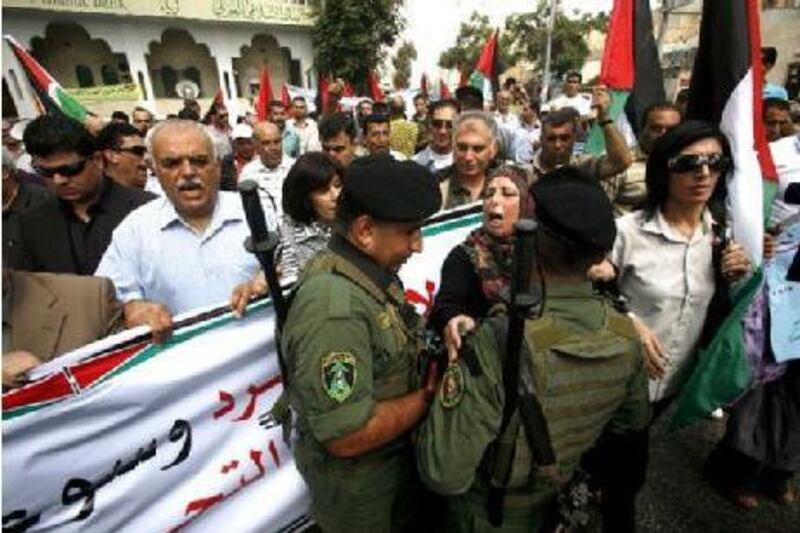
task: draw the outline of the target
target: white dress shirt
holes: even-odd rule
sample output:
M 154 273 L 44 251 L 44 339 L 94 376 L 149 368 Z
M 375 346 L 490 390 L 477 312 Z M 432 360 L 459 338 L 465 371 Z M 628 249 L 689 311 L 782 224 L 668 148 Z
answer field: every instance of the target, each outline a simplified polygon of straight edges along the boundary
M 650 328 L 660 341 L 669 359 L 664 379 L 650 381 L 650 399 L 654 401 L 677 394 L 688 376 L 685 371 L 691 367 L 715 286 L 712 258 L 713 231 L 710 213 L 706 210 L 692 237 L 687 238 L 671 227 L 659 211 L 648 221 L 643 210 L 617 218 L 617 236 L 610 260 L 619 268 L 619 289 L 629 300 L 631 310 Z
M 427 168 L 433 172 L 436 172 L 453 164 L 453 154 L 452 150 L 446 154 L 440 154 L 436 152 L 429 146 L 413 156 L 413 160 L 417 163 Z
M 239 177 L 239 182 L 250 179 L 258 184 L 259 195 L 266 217 L 268 228 L 273 231 L 277 230 L 283 214 L 282 207 L 282 193 L 283 183 L 288 173 L 296 160 L 284 155 L 280 164 L 274 168 L 269 168 L 264 165 L 261 159 L 257 157 L 244 166 Z
M 233 289 L 236 285 L 252 278 L 259 268 L 256 258 L 244 249 L 243 242 L 249 233 L 240 198 L 233 192 L 220 192 L 212 219 L 200 235 L 180 217 L 167 197 L 157 198 L 130 213 L 113 232 L 112 239 L 94 275 L 110 278 L 115 285 L 118 299 L 123 303 L 144 299 L 163 303 L 173 315 L 200 307 L 227 302 Z
M 565 94 L 562 94 L 549 102 L 550 110 L 553 111 L 567 107 L 571 107 L 577 110 L 581 117 L 591 116 L 591 100 L 582 94 L 577 94 L 573 97 L 569 97 Z

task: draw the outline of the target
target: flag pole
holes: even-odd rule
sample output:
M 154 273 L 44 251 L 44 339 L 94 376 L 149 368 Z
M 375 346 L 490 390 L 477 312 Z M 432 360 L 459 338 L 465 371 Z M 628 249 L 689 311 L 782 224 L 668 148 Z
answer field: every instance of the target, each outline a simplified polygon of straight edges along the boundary
M 558 0 L 550 0 L 550 15 L 548 23 L 547 32 L 545 63 L 544 71 L 540 96 L 540 101 L 543 105 L 548 99 L 552 49 L 552 39 L 558 5 Z

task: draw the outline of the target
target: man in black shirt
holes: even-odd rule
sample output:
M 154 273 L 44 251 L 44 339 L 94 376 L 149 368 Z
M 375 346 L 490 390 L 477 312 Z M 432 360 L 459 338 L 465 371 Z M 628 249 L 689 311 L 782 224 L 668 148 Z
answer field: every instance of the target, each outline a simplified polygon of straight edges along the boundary
M 128 213 L 153 198 L 152 194 L 133 188 L 125 187 L 104 176 L 102 153 L 97 150 L 96 142 L 84 125 L 65 116 L 40 116 L 25 127 L 24 140 L 38 174 L 45 179 L 56 197 L 26 212 L 21 218 L 21 239 L 19 269 L 24 270 L 92 275 L 111 239 L 112 232 Z

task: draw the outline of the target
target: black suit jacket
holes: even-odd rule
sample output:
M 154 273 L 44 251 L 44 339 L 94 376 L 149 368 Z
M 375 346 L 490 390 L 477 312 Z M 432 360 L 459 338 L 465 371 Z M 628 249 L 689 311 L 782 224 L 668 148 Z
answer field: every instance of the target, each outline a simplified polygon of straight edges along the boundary
M 104 189 L 98 202 L 90 210 L 92 220 L 87 231 L 85 256 L 80 257 L 70 232 L 70 224 L 73 217 L 69 206 L 57 198 L 52 198 L 40 204 L 23 214 L 21 218 L 21 251 L 18 269 L 37 272 L 70 273 L 84 275 L 92 275 L 111 240 L 113 230 L 130 212 L 154 198 L 153 194 L 145 191 L 120 185 L 109 178 L 104 178 Z

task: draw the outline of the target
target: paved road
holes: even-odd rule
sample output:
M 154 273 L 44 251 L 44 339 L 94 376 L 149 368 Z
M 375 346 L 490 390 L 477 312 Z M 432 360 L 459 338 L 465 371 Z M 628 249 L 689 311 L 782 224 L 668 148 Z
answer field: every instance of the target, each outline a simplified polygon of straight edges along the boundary
M 665 434 L 664 428 L 671 414 L 670 409 L 656 422 L 651 438 L 651 464 L 645 488 L 638 500 L 638 524 L 640 533 L 692 532 L 703 533 L 800 533 L 800 503 L 789 506 L 779 505 L 764 497 L 757 509 L 749 511 L 735 507 L 706 484 L 701 477 L 701 469 L 705 458 L 724 431 L 724 423 L 720 421 L 705 421 L 673 434 Z

